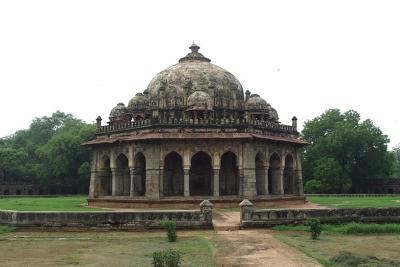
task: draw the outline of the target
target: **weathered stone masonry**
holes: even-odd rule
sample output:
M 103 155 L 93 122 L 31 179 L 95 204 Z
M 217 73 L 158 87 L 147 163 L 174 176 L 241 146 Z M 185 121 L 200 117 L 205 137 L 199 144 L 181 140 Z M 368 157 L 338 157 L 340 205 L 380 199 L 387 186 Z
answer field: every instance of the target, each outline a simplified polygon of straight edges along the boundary
M 209 59 L 198 52 L 199 47 L 194 44 L 190 47 L 191 52 L 177 64 L 161 72 L 153 78 L 148 87 L 143 93 L 139 93 L 129 101 L 128 108 L 121 102 L 111 111 L 108 125 L 102 126 L 101 117 L 97 118 L 97 138 L 84 144 L 93 148 L 92 172 L 90 186 L 89 201 L 96 199 L 97 204 L 100 198 L 106 200 L 115 199 L 161 201 L 170 198 L 183 199 L 209 198 L 214 200 L 247 198 L 252 199 L 260 198 L 299 197 L 303 196 L 302 174 L 299 150 L 308 143 L 299 138 L 297 130 L 297 119 L 293 116 L 292 125 L 284 125 L 280 123 L 277 111 L 258 95 L 252 94 L 247 90 L 245 96 L 239 81 L 230 72 L 210 63 Z

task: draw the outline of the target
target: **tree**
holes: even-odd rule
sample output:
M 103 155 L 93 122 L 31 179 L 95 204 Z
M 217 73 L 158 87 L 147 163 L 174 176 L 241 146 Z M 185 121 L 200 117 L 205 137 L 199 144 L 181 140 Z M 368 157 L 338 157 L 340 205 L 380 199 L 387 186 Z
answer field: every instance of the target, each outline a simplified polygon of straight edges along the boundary
M 391 178 L 393 178 L 400 179 L 400 144 L 399 144 L 393 149 L 392 153 L 393 159 L 393 166 Z
M 13 135 L 0 139 L 0 175 L 9 180 L 20 180 L 28 177 L 46 191 L 49 187 L 64 188 L 68 187 L 74 192 L 86 193 L 88 188 L 90 168 L 90 154 L 88 150 L 80 145 L 81 143 L 89 140 L 94 137 L 95 129 L 95 124 L 87 124 L 69 114 L 57 111 L 49 117 L 35 118 L 28 129 L 18 131 Z
M 321 192 L 328 193 L 341 193 L 355 190 L 363 183 L 364 179 L 375 178 L 389 178 L 392 162 L 391 155 L 387 150 L 387 146 L 389 139 L 378 127 L 374 126 L 371 120 L 361 121 L 359 113 L 352 110 L 342 113 L 337 109 L 330 109 L 321 115 L 305 123 L 302 133 L 303 137 L 312 144 L 304 150 L 303 157 L 303 165 L 304 175 L 306 182 L 314 179 L 321 182 Z

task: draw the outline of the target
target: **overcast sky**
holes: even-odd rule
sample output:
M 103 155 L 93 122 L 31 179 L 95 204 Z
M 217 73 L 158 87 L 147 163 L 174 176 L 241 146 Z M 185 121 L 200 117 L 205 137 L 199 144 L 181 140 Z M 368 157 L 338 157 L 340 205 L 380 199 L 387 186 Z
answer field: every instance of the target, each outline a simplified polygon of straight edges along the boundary
M 57 110 L 70 113 L 88 122 L 93 122 L 99 114 L 106 122 L 110 111 L 118 102 L 127 103 L 136 93 L 145 90 L 153 76 L 188 53 L 188 46 L 194 41 L 201 47 L 200 51 L 214 63 L 233 73 L 242 83 L 244 89 L 259 94 L 278 111 L 282 123 L 291 124 L 291 117 L 296 114 L 300 124 L 319 115 L 329 108 L 353 109 L 361 113 L 363 119 L 370 118 L 391 139 L 390 148 L 400 143 L 399 95 L 400 79 L 400 1 L 324 1 L 320 0 L 314 1 L 151 1 L 4 1 L 0 1 L 0 90 L 1 94 L 0 113 L 0 137 L 28 127 L 33 118 L 48 115 Z

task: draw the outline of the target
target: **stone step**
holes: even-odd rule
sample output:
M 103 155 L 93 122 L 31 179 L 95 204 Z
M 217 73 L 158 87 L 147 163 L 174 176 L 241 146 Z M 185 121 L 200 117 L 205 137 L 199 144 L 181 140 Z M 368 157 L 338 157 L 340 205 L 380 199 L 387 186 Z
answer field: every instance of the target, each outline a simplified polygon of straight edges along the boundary
M 219 224 L 213 223 L 213 227 L 215 231 L 235 231 L 240 230 L 240 225 L 238 224 Z

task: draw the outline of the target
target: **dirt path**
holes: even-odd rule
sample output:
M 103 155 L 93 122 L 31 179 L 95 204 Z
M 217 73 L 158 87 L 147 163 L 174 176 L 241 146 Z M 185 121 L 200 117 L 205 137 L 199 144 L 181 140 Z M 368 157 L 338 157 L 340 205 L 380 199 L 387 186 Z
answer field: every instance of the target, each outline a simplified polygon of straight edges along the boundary
M 275 266 L 283 267 L 320 266 L 317 262 L 298 251 L 283 243 L 275 239 L 272 235 L 270 230 L 261 229 L 257 230 L 239 230 L 240 218 L 240 212 L 213 211 L 213 226 L 217 234 L 216 239 L 216 255 L 217 266 L 241 266 L 248 267 L 258 266 L 262 267 Z M 300 208 L 310 208 L 309 204 Z
M 286 267 L 321 266 L 317 262 L 292 248 L 287 245 L 276 240 L 268 230 L 241 230 L 239 231 L 217 231 L 217 245 L 216 260 L 217 266 L 230 266 L 253 267 L 259 266 L 262 267 L 273 267 L 277 266 L 282 267 Z

